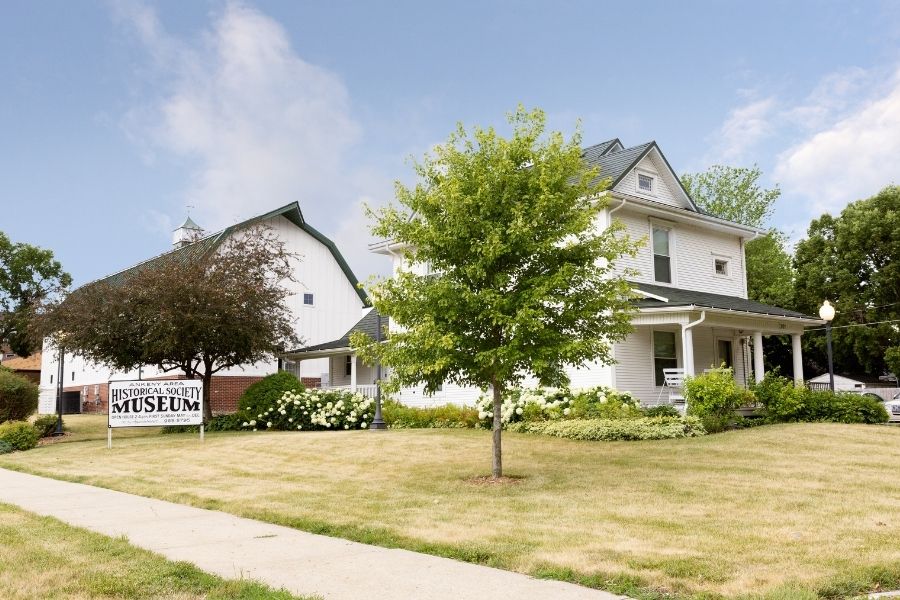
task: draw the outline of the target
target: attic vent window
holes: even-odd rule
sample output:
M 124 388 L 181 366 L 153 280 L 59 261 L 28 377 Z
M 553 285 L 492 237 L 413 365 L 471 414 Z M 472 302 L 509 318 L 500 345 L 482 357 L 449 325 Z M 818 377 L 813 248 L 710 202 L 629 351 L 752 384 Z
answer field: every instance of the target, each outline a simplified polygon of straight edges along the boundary
M 314 304 L 314 295 L 311 293 L 304 293 L 303 296 L 303 304 L 309 306 L 313 306 Z
M 721 276 L 728 276 L 728 261 L 723 259 L 715 259 L 714 264 L 715 270 L 715 274 Z
M 649 193 L 653 191 L 653 177 L 648 175 L 642 174 L 638 174 L 638 187 L 640 191 L 647 192 Z

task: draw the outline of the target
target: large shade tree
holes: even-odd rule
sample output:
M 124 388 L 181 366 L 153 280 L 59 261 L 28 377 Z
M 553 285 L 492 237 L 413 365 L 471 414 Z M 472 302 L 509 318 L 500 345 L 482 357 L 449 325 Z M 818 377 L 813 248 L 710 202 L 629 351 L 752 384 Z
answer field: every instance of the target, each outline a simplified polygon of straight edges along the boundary
M 207 419 L 211 418 L 210 387 L 212 375 L 225 369 L 266 359 L 297 339 L 291 313 L 285 302 L 290 293 L 284 283 L 292 278 L 294 257 L 271 229 L 257 226 L 233 234 L 220 245 L 201 249 L 202 241 L 164 256 L 145 267 L 138 267 L 112 279 L 89 284 L 74 291 L 40 320 L 41 329 L 67 350 L 118 370 L 128 371 L 151 364 L 166 372 L 181 372 L 185 377 L 202 379 L 204 383 L 204 412 Z
M 794 260 L 797 275 L 796 288 L 796 302 L 799 309 L 815 314 L 823 299 L 830 299 L 837 311 L 833 324 L 835 369 L 843 372 L 881 375 L 886 370 L 899 367 L 896 360 L 900 355 L 900 237 L 900 186 L 888 186 L 871 198 L 850 203 L 837 217 L 827 214 L 811 222 L 806 239 L 797 244 Z M 813 336 L 813 358 L 824 366 L 824 335 Z
M 0 341 L 8 344 L 15 353 L 21 356 L 30 356 L 38 342 L 32 334 L 32 318 L 41 310 L 43 305 L 59 297 L 71 283 L 71 276 L 63 270 L 60 262 L 55 259 L 52 251 L 24 243 L 13 242 L 4 233 L 0 232 Z
M 635 252 L 635 245 L 615 226 L 600 230 L 596 219 L 607 204 L 603 191 L 608 183 L 583 163 L 579 133 L 567 140 L 559 133 L 545 134 L 545 115 L 541 110 L 527 111 L 521 107 L 508 117 L 514 131 L 505 139 L 492 128 L 467 130 L 461 126 L 414 167 L 419 180 L 411 187 L 396 184 L 397 203 L 374 213 L 373 233 L 403 252 L 412 268 L 401 270 L 394 278 L 376 281 L 370 291 L 376 308 L 397 326 L 387 342 L 379 344 L 359 333 L 352 340 L 364 359 L 380 360 L 391 368 L 391 386 L 424 384 L 425 393 L 434 393 L 445 381 L 490 390 L 493 398 L 493 477 L 502 476 L 501 409 L 503 394 L 531 374 L 544 385 L 560 385 L 568 381 L 564 367 L 594 361 L 612 363 L 611 344 L 624 338 L 630 328 L 631 286 L 612 269 L 622 254 Z

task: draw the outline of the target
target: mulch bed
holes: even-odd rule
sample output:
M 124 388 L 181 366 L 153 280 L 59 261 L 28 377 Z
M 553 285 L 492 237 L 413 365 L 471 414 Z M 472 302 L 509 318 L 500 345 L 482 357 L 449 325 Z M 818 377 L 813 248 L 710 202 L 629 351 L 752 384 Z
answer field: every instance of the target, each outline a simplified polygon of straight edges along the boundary
M 498 478 L 494 478 L 490 476 L 476 476 L 478 477 L 467 478 L 463 480 L 467 484 L 480 486 L 503 485 L 513 485 L 520 484 L 526 479 L 522 476 L 505 476 Z

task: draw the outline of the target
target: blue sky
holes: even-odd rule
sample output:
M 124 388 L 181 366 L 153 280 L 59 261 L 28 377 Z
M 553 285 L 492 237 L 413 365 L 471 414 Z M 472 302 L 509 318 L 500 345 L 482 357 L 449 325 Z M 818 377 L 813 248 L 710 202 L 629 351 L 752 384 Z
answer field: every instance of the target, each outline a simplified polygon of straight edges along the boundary
M 388 269 L 382 257 L 369 256 L 363 205 L 390 201 L 394 179 L 410 180 L 409 155 L 418 156 L 446 137 L 456 122 L 503 125 L 505 113 L 521 103 L 546 109 L 552 127 L 569 132 L 580 117 L 586 145 L 618 136 L 628 146 L 655 139 L 677 172 L 699 171 L 714 163 L 762 166 L 768 185 L 778 181 L 784 191 L 773 224 L 800 236 L 810 219 L 900 180 L 900 3 L 883 2 L 391 2 L 208 1 L 182 2 L 11 1 L 0 4 L 0 229 L 14 239 L 52 248 L 79 284 L 168 249 L 172 230 L 188 212 L 203 226 L 212 230 L 297 199 L 312 224 L 335 239 L 360 277 Z

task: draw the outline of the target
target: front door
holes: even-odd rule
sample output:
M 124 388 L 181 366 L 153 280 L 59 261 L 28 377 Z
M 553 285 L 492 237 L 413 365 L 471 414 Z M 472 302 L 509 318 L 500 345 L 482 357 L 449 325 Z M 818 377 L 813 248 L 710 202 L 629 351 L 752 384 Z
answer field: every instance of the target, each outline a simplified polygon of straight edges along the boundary
M 716 360 L 716 366 L 719 367 L 723 365 L 727 368 L 733 368 L 733 340 L 721 338 L 717 340 L 716 349 L 717 353 Z

